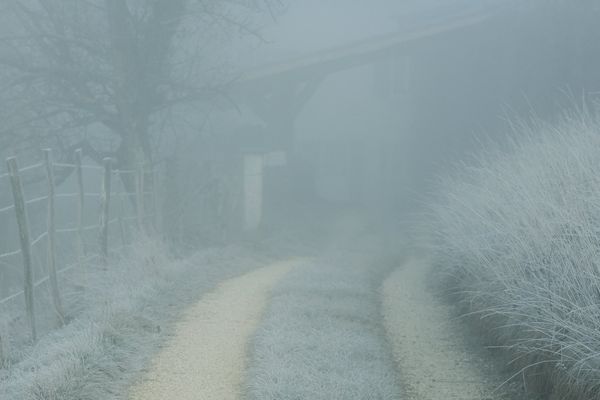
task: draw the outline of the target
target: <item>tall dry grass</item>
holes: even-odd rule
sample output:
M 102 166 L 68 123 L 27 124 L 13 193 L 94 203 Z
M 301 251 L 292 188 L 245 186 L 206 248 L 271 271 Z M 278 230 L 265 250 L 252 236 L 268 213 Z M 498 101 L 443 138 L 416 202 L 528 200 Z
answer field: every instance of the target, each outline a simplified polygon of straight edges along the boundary
M 574 112 L 567 115 L 557 124 L 535 122 L 519 125 L 508 152 L 486 152 L 473 164 L 460 166 L 454 176 L 442 182 L 440 196 L 433 205 L 429 228 L 433 233 L 434 252 L 437 264 L 446 271 L 470 311 L 479 318 L 480 324 L 511 356 L 516 378 L 535 384 L 545 397 L 600 399 L 600 118 L 589 112 Z

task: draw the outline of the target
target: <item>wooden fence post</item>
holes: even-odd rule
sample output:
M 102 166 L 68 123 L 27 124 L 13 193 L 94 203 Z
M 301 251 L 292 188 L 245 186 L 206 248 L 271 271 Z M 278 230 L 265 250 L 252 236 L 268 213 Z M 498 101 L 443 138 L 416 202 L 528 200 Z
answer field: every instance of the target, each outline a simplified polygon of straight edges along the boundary
M 64 314 L 61 302 L 58 284 L 56 264 L 56 235 L 55 212 L 55 188 L 53 164 L 51 150 L 46 148 L 44 151 L 44 160 L 48 185 L 48 198 L 47 202 L 48 206 L 47 223 L 48 236 L 47 249 L 47 261 L 51 294 L 55 310 L 57 314 L 60 326 L 64 323 Z
M 17 160 L 15 157 L 11 157 L 6 160 L 9 172 L 14 202 L 16 217 L 19 230 L 19 236 L 22 254 L 24 269 L 24 289 L 26 312 L 31 332 L 32 340 L 35 342 L 37 338 L 35 317 L 34 310 L 34 289 L 31 250 L 31 245 L 27 212 L 25 203 L 22 183 L 20 177 Z
M 84 214 L 85 196 L 82 163 L 82 149 L 77 149 L 74 154 L 75 158 L 75 166 L 77 181 L 78 192 L 77 207 L 77 221 L 78 227 L 77 231 L 78 239 L 78 255 L 80 267 L 83 268 L 85 255 L 85 246 L 83 234 L 84 222 Z
M 109 219 L 111 188 L 111 177 L 112 173 L 111 168 L 111 159 L 106 157 L 103 161 L 104 167 L 104 173 L 102 191 L 100 225 L 100 250 L 105 263 L 108 261 L 108 239 Z

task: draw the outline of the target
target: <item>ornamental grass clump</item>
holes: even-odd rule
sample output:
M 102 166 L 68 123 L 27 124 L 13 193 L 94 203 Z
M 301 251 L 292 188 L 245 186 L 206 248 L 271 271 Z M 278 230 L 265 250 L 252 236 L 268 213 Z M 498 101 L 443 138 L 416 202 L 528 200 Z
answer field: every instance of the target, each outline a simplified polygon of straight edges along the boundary
M 580 112 L 567 115 L 557 124 L 536 122 L 520 125 L 508 152 L 487 152 L 471 165 L 460 167 L 458 172 L 441 183 L 441 194 L 432 208 L 431 227 L 436 264 L 447 272 L 461 300 L 487 333 L 511 356 L 516 378 L 542 391 L 541 395 L 559 398 L 600 398 L 600 118 Z

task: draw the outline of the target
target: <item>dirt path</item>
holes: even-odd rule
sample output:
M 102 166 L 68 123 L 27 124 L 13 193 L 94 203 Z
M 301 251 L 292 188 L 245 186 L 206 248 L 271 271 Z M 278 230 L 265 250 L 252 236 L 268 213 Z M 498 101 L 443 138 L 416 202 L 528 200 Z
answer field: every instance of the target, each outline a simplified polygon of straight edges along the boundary
M 244 376 L 247 340 L 255 330 L 267 301 L 270 288 L 299 261 L 293 260 L 265 267 L 221 284 L 215 291 L 203 297 L 201 301 L 189 309 L 182 320 L 176 327 L 174 335 L 154 360 L 149 370 L 140 382 L 130 390 L 129 400 L 155 400 L 176 399 L 181 400 L 202 399 L 229 400 L 238 399 L 240 389 Z
M 501 381 L 490 377 L 488 365 L 465 345 L 464 333 L 454 315 L 451 306 L 442 303 L 427 285 L 426 279 L 431 268 L 428 262 L 417 260 L 410 260 L 407 264 L 393 273 L 384 283 L 382 290 L 385 325 L 394 350 L 394 355 L 402 373 L 406 391 L 409 398 L 421 400 L 434 399 L 491 399 L 506 398 L 503 394 L 493 391 Z

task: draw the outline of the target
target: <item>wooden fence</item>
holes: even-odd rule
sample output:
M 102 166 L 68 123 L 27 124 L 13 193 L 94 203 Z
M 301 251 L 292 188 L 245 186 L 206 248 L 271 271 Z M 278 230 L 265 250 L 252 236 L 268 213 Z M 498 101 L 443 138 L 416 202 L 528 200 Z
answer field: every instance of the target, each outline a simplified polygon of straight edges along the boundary
M 156 170 L 141 165 L 134 170 L 122 170 L 114 169 L 112 159 L 105 158 L 102 166 L 82 164 L 82 150 L 75 151 L 73 164 L 58 163 L 53 161 L 50 149 L 43 151 L 42 162 L 20 168 L 16 157 L 11 157 L 6 160 L 7 172 L 0 175 L 0 180 L 7 179 L 12 193 L 12 204 L 0 206 L 0 216 L 4 213 L 12 213 L 16 219 L 15 234 L 18 238 L 18 248 L 0 254 L 0 266 L 9 265 L 23 269 L 23 289 L 2 298 L 0 292 L 0 305 L 23 297 L 24 311 L 32 340 L 37 341 L 36 317 L 34 297 L 36 289 L 43 284 L 48 284 L 52 302 L 59 324 L 64 324 L 64 313 L 59 282 L 60 276 L 69 270 L 83 266 L 94 258 L 98 258 L 105 264 L 108 260 L 110 252 L 117 251 L 129 245 L 125 233 L 127 227 L 134 227 L 136 232 L 146 232 L 157 227 L 159 219 L 157 193 Z M 58 235 L 72 235 L 77 249 L 70 264 L 59 268 L 56 253 Z M 39 202 L 47 202 L 46 224 L 43 231 L 35 236 L 31 235 L 28 207 Z M 35 171 L 43 176 L 45 182 L 45 194 L 27 199 L 25 193 L 22 175 L 30 171 Z M 58 226 L 56 213 L 57 203 L 63 201 L 74 201 L 75 205 L 72 209 L 77 223 L 72 226 Z M 55 178 L 55 169 L 70 169 L 69 175 L 73 177 L 76 190 L 72 192 L 59 192 Z M 46 243 L 46 258 L 44 274 L 36 280 L 34 274 L 34 260 L 32 256 L 32 248 Z M 101 201 L 96 223 L 86 225 L 84 207 L 88 198 L 95 197 Z M 84 176 L 84 170 L 95 170 L 101 174 L 101 182 L 96 192 L 85 191 L 89 185 Z M 120 246 L 110 247 L 109 234 L 111 225 L 116 225 L 120 234 Z M 97 246 L 85 246 L 84 233 L 97 231 Z M 136 188 L 133 192 L 125 190 L 126 185 L 121 184 L 121 191 L 117 191 L 118 184 L 126 179 Z M 5 260 L 18 260 L 12 264 Z M 152 215 L 145 211 L 151 209 Z

